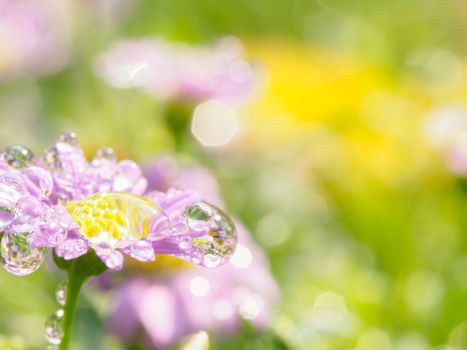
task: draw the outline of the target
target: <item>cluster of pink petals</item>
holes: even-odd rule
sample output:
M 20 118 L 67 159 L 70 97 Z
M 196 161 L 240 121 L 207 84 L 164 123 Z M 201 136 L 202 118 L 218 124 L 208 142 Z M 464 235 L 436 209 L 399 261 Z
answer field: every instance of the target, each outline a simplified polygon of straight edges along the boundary
M 59 205 L 53 205 L 50 200 L 50 196 L 53 188 L 53 179 L 49 172 L 37 166 L 33 166 L 23 169 L 11 169 L 5 161 L 0 161 L 0 232 L 13 233 L 34 232 L 34 244 L 37 246 L 55 246 L 64 240 L 68 232 L 74 224 L 68 213 L 64 207 Z
M 157 192 L 145 194 L 162 210 L 151 220 L 149 236 L 137 239 L 129 239 L 118 241 L 115 245 L 105 241 L 93 242 L 80 233 L 80 227 L 70 215 L 64 205 L 67 201 L 84 199 L 90 195 L 106 192 L 144 194 L 147 182 L 137 164 L 128 160 L 117 162 L 111 149 L 100 149 L 92 161 L 87 161 L 73 133 L 62 134 L 58 142 L 50 147 L 37 159 L 32 157 L 32 152 L 20 146 L 11 147 L 0 154 L 0 231 L 5 235 L 15 235 L 28 233 L 28 242 L 35 248 L 49 247 L 54 248 L 57 255 L 66 259 L 74 259 L 93 249 L 107 266 L 112 269 L 120 269 L 123 264 L 123 253 L 143 262 L 155 260 L 155 254 L 169 254 L 207 267 L 216 267 L 222 263 L 232 254 L 236 244 L 236 236 L 233 224 L 226 229 L 220 223 L 230 223 L 229 219 L 223 213 L 203 202 L 200 196 L 193 191 L 173 189 L 165 193 Z M 185 211 L 192 205 L 202 205 L 213 211 L 213 220 L 202 227 L 191 228 Z M 14 159 L 19 153 L 30 156 L 29 161 L 21 163 L 21 157 Z
M 269 324 L 279 295 L 278 287 L 270 271 L 266 256 L 253 241 L 244 227 L 236 221 L 239 243 L 236 251 L 227 263 L 216 269 L 204 269 L 196 267 L 176 270 L 169 276 L 165 273 L 159 277 L 142 274 L 127 278 L 123 284 L 118 286 L 116 292 L 116 305 L 109 322 L 110 329 L 124 341 L 131 344 L 140 334 L 140 329 L 144 330 L 147 348 L 164 348 L 175 344 L 188 335 L 201 330 L 206 330 L 219 337 L 228 335 L 238 330 L 243 318 L 249 321 L 256 327 L 261 328 Z M 172 186 L 181 187 L 195 185 L 196 190 L 212 200 L 219 197 L 218 186 L 211 173 L 206 169 L 198 167 L 180 167 L 173 158 L 166 156 L 146 167 L 144 173 L 148 180 L 150 188 L 162 191 Z M 221 206 L 221 202 L 213 202 Z
M 258 84 L 258 71 L 243 56 L 243 47 L 236 38 L 227 37 L 209 46 L 193 46 L 171 43 L 160 38 L 148 38 L 136 40 L 119 41 L 96 59 L 95 72 L 110 85 L 119 88 L 138 88 L 159 99 L 166 100 L 174 99 L 194 101 L 201 101 L 214 98 L 230 102 L 239 102 L 250 96 Z
M 112 149 L 108 148 L 104 148 L 98 149 L 93 159 L 89 162 L 78 144 L 76 137 L 73 133 L 67 134 L 62 134 L 58 142 L 46 149 L 38 163 L 50 171 L 54 180 L 54 190 L 51 196 L 54 201 L 78 200 L 99 192 L 128 192 L 140 195 L 144 194 L 147 186 L 147 182 L 143 175 L 139 166 L 134 162 L 130 160 L 124 160 L 117 162 Z
M 63 67 L 68 59 L 68 50 L 65 36 L 61 27 L 61 16 L 59 9 L 63 7 L 57 0 L 37 0 L 33 1 L 11 0 L 0 0 L 0 80 L 11 78 L 19 74 L 39 74 L 53 72 Z

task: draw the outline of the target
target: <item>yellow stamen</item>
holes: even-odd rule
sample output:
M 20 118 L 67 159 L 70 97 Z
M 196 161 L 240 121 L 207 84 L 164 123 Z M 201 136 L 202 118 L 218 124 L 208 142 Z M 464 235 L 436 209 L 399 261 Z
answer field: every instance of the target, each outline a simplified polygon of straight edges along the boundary
M 149 231 L 149 226 L 154 216 L 160 211 L 159 207 L 147 199 L 143 197 L 128 193 L 120 192 L 111 192 L 109 193 L 98 193 L 80 201 L 71 201 L 66 204 L 66 208 L 75 221 L 79 224 L 82 234 L 90 239 L 103 240 L 113 239 L 114 240 L 131 240 L 140 239 L 148 235 Z

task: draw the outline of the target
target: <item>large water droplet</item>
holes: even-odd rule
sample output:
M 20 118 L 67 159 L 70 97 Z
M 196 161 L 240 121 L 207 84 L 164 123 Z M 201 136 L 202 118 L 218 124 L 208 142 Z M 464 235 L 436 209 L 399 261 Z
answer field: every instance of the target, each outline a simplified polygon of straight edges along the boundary
M 37 270 L 43 262 L 45 255 L 45 248 L 38 248 L 31 245 L 29 241 L 31 233 L 12 233 L 10 234 L 3 234 L 0 243 L 0 261 L 5 269 L 6 270 L 11 273 L 20 276 L 27 275 Z
M 68 282 L 64 281 L 58 284 L 55 294 L 56 300 L 58 304 L 64 306 L 66 302 L 67 288 L 67 283 Z
M 10 166 L 17 169 L 21 168 L 25 168 L 29 166 L 33 161 L 35 157 L 33 152 L 27 148 L 23 146 L 17 145 L 13 145 L 8 147 L 2 152 L 0 157 L 6 161 Z
M 63 310 L 60 310 L 50 316 L 46 321 L 45 326 L 45 330 L 44 335 L 47 341 L 52 344 L 56 345 L 60 344 L 63 337 Z
M 209 225 L 212 219 L 214 214 L 212 208 L 208 204 L 204 203 L 198 203 L 191 206 L 186 209 L 185 214 L 189 226 L 192 230 L 199 231 L 203 231 L 209 228 Z
M 193 247 L 198 250 L 192 253 L 192 261 L 196 263 L 200 263 L 205 266 L 210 268 L 219 266 L 227 260 L 233 253 L 237 245 L 237 241 L 238 241 L 234 223 L 232 221 L 223 211 L 216 207 L 203 202 L 204 203 L 198 203 L 196 211 L 199 212 L 200 204 L 202 204 L 203 212 L 207 213 L 211 211 L 212 215 L 209 222 L 209 229 L 208 233 L 200 237 L 192 238 L 191 242 Z M 200 254 L 202 255 L 202 259 L 200 259 Z M 208 207 L 209 211 L 205 208 Z
M 231 219 L 223 212 L 216 208 L 216 213 L 214 217 L 214 222 L 213 229 L 211 232 L 211 236 L 220 241 L 227 239 L 231 237 L 235 229 L 235 227 Z

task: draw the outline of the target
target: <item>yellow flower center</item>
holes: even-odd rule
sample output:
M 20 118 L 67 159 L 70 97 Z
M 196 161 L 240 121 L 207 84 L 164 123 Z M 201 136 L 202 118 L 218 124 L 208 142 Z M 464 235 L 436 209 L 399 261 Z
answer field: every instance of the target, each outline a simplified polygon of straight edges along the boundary
M 154 216 L 160 212 L 160 208 L 154 203 L 143 197 L 129 193 L 123 192 L 97 193 L 80 201 L 67 201 L 66 208 L 75 221 L 80 227 L 81 234 L 88 238 L 88 239 L 97 243 L 102 242 L 107 242 L 111 244 L 121 240 L 137 240 L 147 236 L 149 233 L 149 226 Z

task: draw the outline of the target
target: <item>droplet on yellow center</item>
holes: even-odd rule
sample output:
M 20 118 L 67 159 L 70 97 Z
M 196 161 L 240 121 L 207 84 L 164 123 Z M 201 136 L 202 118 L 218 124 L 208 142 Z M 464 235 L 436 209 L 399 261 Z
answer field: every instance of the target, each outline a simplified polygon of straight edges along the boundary
M 110 243 L 120 240 L 137 240 L 147 236 L 149 233 L 149 226 L 154 216 L 160 212 L 160 208 L 155 204 L 146 198 L 126 192 L 109 192 L 96 194 L 79 201 L 69 201 L 66 205 L 67 210 L 80 227 L 81 234 L 93 241 L 99 242 L 106 241 Z

